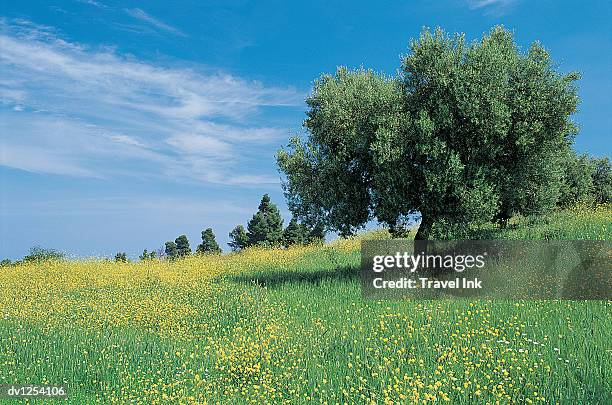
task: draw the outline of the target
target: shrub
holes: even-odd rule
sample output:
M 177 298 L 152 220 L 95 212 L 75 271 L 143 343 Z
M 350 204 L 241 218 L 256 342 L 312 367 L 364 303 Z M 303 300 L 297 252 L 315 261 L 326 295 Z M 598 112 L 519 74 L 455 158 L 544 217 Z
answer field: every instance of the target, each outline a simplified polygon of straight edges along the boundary
M 127 256 L 125 252 L 118 252 L 115 256 L 115 262 L 122 263 L 127 263 Z
M 29 254 L 25 256 L 23 260 L 25 262 L 42 261 L 57 260 L 61 260 L 65 258 L 65 254 L 56 250 L 52 249 L 46 249 L 39 246 L 35 246 L 29 250 Z

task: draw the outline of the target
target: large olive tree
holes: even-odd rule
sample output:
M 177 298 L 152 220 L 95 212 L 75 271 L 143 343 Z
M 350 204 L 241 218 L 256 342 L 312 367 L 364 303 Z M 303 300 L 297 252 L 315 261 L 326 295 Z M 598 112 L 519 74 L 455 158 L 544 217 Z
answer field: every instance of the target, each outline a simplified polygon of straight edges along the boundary
M 279 169 L 286 174 L 285 191 L 290 208 L 297 217 L 306 221 L 322 221 L 331 229 L 348 235 L 372 219 L 388 224 L 393 231 L 408 214 L 421 213 L 421 219 L 417 240 L 439 235 L 440 229 L 475 222 L 506 219 L 514 213 L 541 213 L 553 208 L 557 200 L 563 174 L 562 160 L 571 144 L 576 129 L 569 117 L 576 109 L 578 99 L 573 82 L 579 77 L 574 73 L 566 75 L 558 73 L 544 48 L 536 43 L 524 54 L 519 51 L 510 32 L 497 26 L 479 41 L 468 44 L 462 35 L 449 36 L 439 29 L 434 32 L 425 30 L 417 41 L 411 41 L 409 54 L 403 58 L 400 76 L 391 78 L 363 69 L 352 71 L 340 67 L 335 75 L 325 75 L 316 81 L 312 94 L 307 100 L 308 110 L 304 126 L 308 133 L 307 140 L 293 138 L 288 148 L 278 152 Z

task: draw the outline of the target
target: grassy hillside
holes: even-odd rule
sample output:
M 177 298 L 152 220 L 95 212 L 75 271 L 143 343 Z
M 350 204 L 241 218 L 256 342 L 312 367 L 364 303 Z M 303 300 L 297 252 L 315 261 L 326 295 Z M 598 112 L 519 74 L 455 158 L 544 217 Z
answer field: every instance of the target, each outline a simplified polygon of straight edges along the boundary
M 123 264 L 99 261 L 52 262 L 1 268 L 0 281 L 0 383 L 68 384 L 71 402 L 138 403 L 400 403 L 436 401 L 458 403 L 612 403 L 612 302 L 506 301 L 363 301 L 358 276 L 359 238 L 324 245 L 277 250 L 253 250 L 225 256 L 194 257 L 175 262 L 154 261 Z M 592 211 L 564 212 L 535 221 L 519 221 L 508 230 L 480 229 L 490 237 L 531 238 L 610 239 L 612 212 L 608 207 Z M 366 237 L 386 237 L 383 231 Z

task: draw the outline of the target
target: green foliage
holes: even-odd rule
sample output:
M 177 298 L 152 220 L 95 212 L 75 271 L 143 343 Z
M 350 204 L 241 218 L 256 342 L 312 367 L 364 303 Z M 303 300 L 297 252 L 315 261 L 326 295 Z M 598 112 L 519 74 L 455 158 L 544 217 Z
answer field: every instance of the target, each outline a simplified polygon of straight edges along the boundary
M 178 249 L 176 243 L 172 241 L 168 241 L 166 242 L 165 243 L 165 254 L 168 259 L 173 260 L 179 257 Z
M 593 158 L 591 162 L 593 166 L 592 178 L 593 188 L 593 196 L 596 202 L 602 204 L 607 204 L 612 203 L 612 171 L 609 159 L 607 156 L 602 158 Z
M 228 234 L 231 240 L 228 244 L 233 251 L 238 251 L 245 248 L 248 244 L 248 237 L 246 233 L 245 229 L 243 225 L 238 225 Z
M 393 238 L 409 238 L 414 235 L 414 230 L 416 223 L 416 217 L 412 215 L 405 215 L 399 217 L 393 225 L 388 228 L 389 235 Z
M 265 194 L 262 198 L 257 212 L 248 223 L 247 230 L 248 246 L 277 246 L 281 244 L 283 235 L 283 220 L 276 205 L 271 203 L 269 195 Z
M 589 157 L 585 154 L 578 156 L 572 151 L 569 151 L 567 158 L 563 162 L 563 179 L 558 205 L 563 208 L 571 207 L 581 203 L 589 203 L 606 204 L 612 202 L 612 171 L 608 157 L 599 158 Z
M 283 243 L 285 247 L 298 244 L 299 245 L 303 245 L 315 243 L 320 243 L 324 242 L 325 231 L 322 224 L 318 224 L 313 227 L 310 227 L 306 224 L 298 222 L 296 218 L 292 218 L 288 225 L 283 232 Z
M 149 253 L 147 249 L 144 249 L 143 253 L 139 256 L 139 259 L 142 261 L 147 260 L 151 260 L 156 258 L 157 256 L 155 250 L 153 250 L 150 252 Z
M 5 267 L 10 266 L 12 265 L 12 261 L 9 259 L 2 259 L 4 260 L 0 261 L 0 267 Z
M 511 219 L 507 227 L 503 228 L 494 224 L 485 224 L 465 230 L 462 236 L 465 239 L 481 239 L 485 240 L 494 239 L 525 240 L 612 240 L 612 228 L 610 224 L 610 218 L 612 214 L 612 209 L 608 206 L 599 206 L 594 208 L 588 205 L 585 205 L 546 214 L 527 217 L 518 216 Z M 451 235 L 451 239 L 457 239 L 457 235 Z
M 402 218 L 418 212 L 423 216 L 416 238 L 428 238 L 433 229 L 452 224 L 453 228 L 487 222 L 495 218 L 506 220 L 515 213 L 527 215 L 547 212 L 554 208 L 559 196 L 563 173 L 562 163 L 576 130 L 570 118 L 578 103 L 574 81 L 578 79 L 578 74 L 561 75 L 553 69 L 553 64 L 544 48 L 536 43 L 524 54 L 519 52 L 510 31 L 497 26 L 479 41 L 467 44 L 462 35 L 449 36 L 439 29 L 434 32 L 424 31 L 418 41 L 412 41 L 409 54 L 403 59 L 401 77 L 391 78 L 361 69 L 355 71 L 339 68 L 335 76 L 325 75 L 315 82 L 312 95 L 307 99 L 308 111 L 304 125 L 309 134 L 306 142 L 293 138 L 288 149 L 279 151 L 277 159 L 280 168 L 287 176 L 284 188 L 289 207 L 296 217 L 309 221 L 317 220 L 344 236 L 350 234 L 373 218 L 395 229 Z
M 343 236 L 352 234 L 371 218 L 369 186 L 375 166 L 372 158 L 371 145 L 375 141 L 376 133 L 385 119 L 385 115 L 398 112 L 401 106 L 401 91 L 398 82 L 368 70 L 349 71 L 345 68 L 339 68 L 335 76 L 324 75 L 315 82 L 313 91 L 306 101 L 309 108 L 304 125 L 310 134 L 308 140 L 304 143 L 297 137 L 292 138 L 288 150 L 279 150 L 277 157 L 279 167 L 287 176 L 287 181 L 283 185 L 289 208 L 297 218 L 309 223 L 323 223 L 332 230 L 339 231 Z
M 125 252 L 118 252 L 115 256 L 114 261 L 120 263 L 127 263 L 127 256 Z
M 308 230 L 303 224 L 299 224 L 295 218 L 292 218 L 283 233 L 283 240 L 284 246 L 288 247 L 292 245 L 299 244 L 305 244 L 306 242 Z
M 319 222 L 314 225 L 310 227 L 305 225 L 307 231 L 306 242 L 312 244 L 312 243 L 323 244 L 325 241 L 325 228 L 323 224 Z
M 186 257 L 190 255 L 191 254 L 191 250 L 187 236 L 183 234 L 176 238 L 175 241 L 177 252 L 178 257 Z
M 580 202 L 587 202 L 593 199 L 593 183 L 592 174 L 594 170 L 593 163 L 586 154 L 577 156 L 573 150 L 570 150 L 567 157 L 563 161 L 563 180 L 561 185 L 559 198 L 557 203 L 560 207 L 564 208 L 573 206 Z
M 200 254 L 220 254 L 222 251 L 215 239 L 215 236 L 213 232 L 212 228 L 208 228 L 202 231 L 201 235 L 202 239 L 202 243 L 198 245 L 196 252 Z
M 38 261 L 39 262 L 53 260 L 61 260 L 65 258 L 65 254 L 56 250 L 52 249 L 46 249 L 39 246 L 35 246 L 29 250 L 29 254 L 24 257 L 23 261 L 26 262 Z

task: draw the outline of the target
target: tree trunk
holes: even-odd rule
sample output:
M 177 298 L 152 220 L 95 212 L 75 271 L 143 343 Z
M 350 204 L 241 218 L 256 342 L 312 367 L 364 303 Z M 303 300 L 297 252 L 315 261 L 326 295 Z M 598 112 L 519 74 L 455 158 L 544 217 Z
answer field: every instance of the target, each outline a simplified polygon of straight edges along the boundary
M 433 225 L 433 221 L 431 217 L 422 214 L 422 219 L 414 239 L 417 240 L 427 240 L 429 236 L 431 229 Z
M 417 255 L 421 254 L 426 256 L 428 254 L 429 246 L 428 238 L 429 238 L 433 224 L 433 221 L 430 216 L 422 214 L 421 221 L 418 229 L 414 239 L 414 254 Z M 434 274 L 432 269 L 421 266 L 417 271 L 423 275 L 426 276 Z

